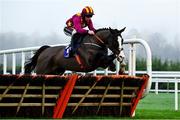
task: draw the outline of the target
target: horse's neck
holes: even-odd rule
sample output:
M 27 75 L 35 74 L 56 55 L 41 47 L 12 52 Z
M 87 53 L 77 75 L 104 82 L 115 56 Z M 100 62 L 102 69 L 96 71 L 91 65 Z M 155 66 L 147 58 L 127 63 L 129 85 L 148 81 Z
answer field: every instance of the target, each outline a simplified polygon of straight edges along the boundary
M 108 38 L 110 34 L 108 30 L 104 30 L 97 32 L 96 35 L 97 36 L 102 40 L 100 41 L 104 41 L 102 42 L 106 43 Z
M 95 36 L 90 36 L 88 35 L 84 37 L 80 47 L 81 49 L 80 48 L 79 53 L 81 56 L 82 57 L 86 60 L 84 61 L 89 61 L 90 58 L 92 60 L 90 61 L 95 61 L 95 59 L 96 59 L 98 55 L 106 55 L 107 53 L 107 47 L 104 45 L 102 44 L 105 44 L 100 42 L 100 40 L 99 42 Z M 102 33 L 97 33 L 97 36 L 101 39 L 102 39 L 101 37 Z
M 105 43 L 107 42 L 108 35 L 109 37 L 109 32 L 106 30 L 101 30 L 103 31 L 99 31 L 95 34 L 97 35 L 92 36 L 94 35 L 87 35 L 83 37 L 82 43 L 89 43 L 102 44 L 102 40 L 104 44 Z

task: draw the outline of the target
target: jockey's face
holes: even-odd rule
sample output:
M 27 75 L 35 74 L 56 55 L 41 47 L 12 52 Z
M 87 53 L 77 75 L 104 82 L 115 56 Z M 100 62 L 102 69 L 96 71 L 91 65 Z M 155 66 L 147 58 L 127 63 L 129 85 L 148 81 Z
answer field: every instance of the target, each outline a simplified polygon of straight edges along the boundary
M 92 18 L 92 15 L 88 15 L 90 16 L 85 16 L 85 20 L 88 21 Z

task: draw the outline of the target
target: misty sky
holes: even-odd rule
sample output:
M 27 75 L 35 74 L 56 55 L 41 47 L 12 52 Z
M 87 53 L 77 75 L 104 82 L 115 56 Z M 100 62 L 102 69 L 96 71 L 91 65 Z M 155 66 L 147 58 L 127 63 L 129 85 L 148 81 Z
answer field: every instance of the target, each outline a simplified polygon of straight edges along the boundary
M 179 35 L 180 31 L 180 0 L 0 0 L 0 33 L 11 32 L 24 33 L 28 35 L 38 34 L 44 36 L 49 34 L 56 33 L 61 36 L 65 36 L 63 32 L 63 28 L 65 24 L 66 20 L 74 14 L 81 11 L 84 6 L 89 5 L 94 9 L 95 14 L 93 18 L 95 28 L 110 27 L 117 28 L 121 28 L 126 26 L 128 31 L 132 29 L 136 29 L 140 32 L 158 32 L 163 34 L 166 38 L 169 41 L 173 40 L 176 35 Z

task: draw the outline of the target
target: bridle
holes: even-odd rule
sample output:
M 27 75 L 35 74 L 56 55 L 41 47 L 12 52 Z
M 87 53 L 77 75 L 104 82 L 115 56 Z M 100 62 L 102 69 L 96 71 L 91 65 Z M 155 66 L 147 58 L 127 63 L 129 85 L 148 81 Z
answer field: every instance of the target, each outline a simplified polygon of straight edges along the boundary
M 119 62 L 122 63 L 124 59 L 124 55 L 125 57 L 123 50 L 123 48 L 119 48 L 120 53 L 119 54 L 115 54 L 116 57 Z M 97 41 L 104 45 L 105 45 L 105 43 L 100 37 L 95 34 L 93 36 L 95 37 Z M 103 47 L 95 43 L 83 43 L 86 45 L 90 45 L 101 48 Z M 121 35 L 119 35 L 121 39 L 121 46 L 123 42 L 123 39 Z M 120 56 L 120 54 L 121 54 L 121 55 Z
M 124 56 L 124 52 L 123 51 L 122 56 L 120 55 L 123 50 L 123 48 L 118 49 L 120 50 L 120 53 L 119 54 L 115 54 L 117 59 L 120 63 L 122 63 L 125 55 Z M 103 40 L 95 34 L 94 35 L 97 40 L 103 44 L 105 44 Z M 123 39 L 121 35 L 119 35 L 121 38 L 121 46 L 122 44 L 124 39 Z M 99 45 L 98 44 L 98 46 L 99 46 Z

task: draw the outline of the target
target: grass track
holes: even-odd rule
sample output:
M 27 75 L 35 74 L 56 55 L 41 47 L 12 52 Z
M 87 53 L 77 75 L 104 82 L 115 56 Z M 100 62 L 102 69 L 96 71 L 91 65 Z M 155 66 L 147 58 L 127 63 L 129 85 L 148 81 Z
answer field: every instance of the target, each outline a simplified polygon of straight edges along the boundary
M 180 119 L 180 94 L 178 95 L 179 97 L 178 102 L 179 100 L 179 110 L 177 111 L 174 110 L 174 93 L 160 93 L 157 95 L 154 93 L 149 93 L 144 99 L 140 100 L 140 101 L 137 107 L 136 112 L 136 116 L 133 118 L 142 119 L 174 119 Z
M 180 119 L 180 111 L 165 110 L 146 110 L 148 109 L 144 110 L 140 109 L 136 111 L 136 116 L 133 118 L 138 119 Z

